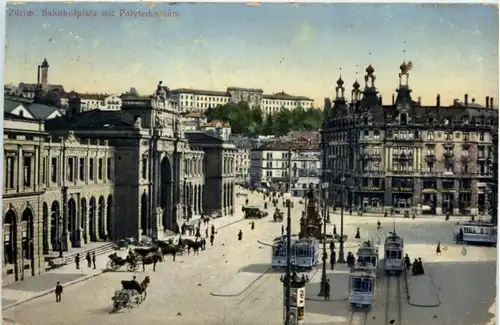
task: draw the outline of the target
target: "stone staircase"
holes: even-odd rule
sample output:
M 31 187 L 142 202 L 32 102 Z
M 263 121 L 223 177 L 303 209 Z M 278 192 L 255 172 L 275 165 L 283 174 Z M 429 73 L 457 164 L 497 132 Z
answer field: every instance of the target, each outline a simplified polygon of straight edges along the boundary
M 109 242 L 107 243 L 103 243 L 103 245 L 85 250 L 68 254 L 68 255 L 61 257 L 46 258 L 46 266 L 45 271 L 50 271 L 64 266 L 75 262 L 75 258 L 77 254 L 80 254 L 80 263 L 84 263 L 87 252 L 95 252 L 95 256 L 106 254 L 111 252 L 115 250 L 117 246 L 115 242 Z

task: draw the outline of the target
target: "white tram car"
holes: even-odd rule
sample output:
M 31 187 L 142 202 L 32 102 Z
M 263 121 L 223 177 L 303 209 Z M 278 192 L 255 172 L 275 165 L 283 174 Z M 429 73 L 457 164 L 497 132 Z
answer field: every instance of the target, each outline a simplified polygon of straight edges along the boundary
M 369 264 L 357 263 L 351 270 L 349 284 L 349 290 L 348 301 L 352 307 L 370 307 L 373 303 L 375 291 L 376 273 L 376 269 L 373 265 Z
M 497 241 L 497 226 L 490 222 L 480 221 L 470 221 L 461 224 L 457 224 L 454 235 L 456 242 L 461 243 L 469 244 L 496 245 Z
M 367 241 L 362 243 L 357 252 L 358 259 L 357 262 L 367 266 L 372 267 L 375 271 L 375 275 L 377 270 L 379 262 L 379 252 L 377 247 L 371 242 Z
M 287 239 L 286 235 L 281 237 L 274 238 L 274 242 L 272 246 L 272 259 L 271 264 L 272 268 L 281 268 L 287 266 L 287 252 L 286 247 L 287 243 Z M 296 240 L 297 239 L 292 236 L 291 242 L 292 248 Z M 293 264 L 294 261 L 294 257 L 292 253 L 291 260 Z
M 385 238 L 384 249 L 384 262 L 385 270 L 386 274 L 393 273 L 399 275 L 403 272 L 405 267 L 404 262 L 404 247 L 403 238 L 391 232 L 389 236 Z
M 303 269 L 310 269 L 317 265 L 319 260 L 319 241 L 313 237 L 303 238 L 296 241 L 295 242 L 292 247 L 293 260 L 296 267 Z

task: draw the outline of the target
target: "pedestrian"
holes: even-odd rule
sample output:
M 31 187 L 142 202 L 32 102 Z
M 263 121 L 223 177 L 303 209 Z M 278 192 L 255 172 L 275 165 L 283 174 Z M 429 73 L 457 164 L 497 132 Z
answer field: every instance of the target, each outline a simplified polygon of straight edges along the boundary
M 335 249 L 335 245 L 334 240 L 331 240 L 330 243 L 330 251 L 333 251 Z
M 325 283 L 325 289 L 324 287 L 325 295 L 325 300 L 330 300 L 330 286 L 329 279 L 327 279 Z
M 436 253 L 437 255 L 441 255 L 441 250 L 440 241 L 439 241 L 436 249 Z
M 208 230 L 208 226 L 205 230 L 205 237 L 208 238 L 209 237 Z
M 337 230 L 336 225 L 334 225 L 333 232 L 334 236 L 338 235 L 337 234 Z
M 253 220 L 251 223 L 251 230 L 254 230 L 255 228 L 255 223 Z
M 75 257 L 75 263 L 77 271 L 79 269 L 80 257 L 79 252 Z
M 201 237 L 200 231 L 200 227 L 199 225 L 196 229 L 196 232 L 195 237 L 197 238 Z
M 59 281 L 57 282 L 55 290 L 56 302 L 61 302 L 62 292 L 63 294 L 63 288 Z
M 360 230 L 358 227 L 355 235 L 355 239 L 360 239 Z
M 333 272 L 335 264 L 336 260 L 336 254 L 334 250 L 331 251 L 330 260 L 331 269 Z
M 285 228 L 284 230 L 284 225 L 281 225 L 281 233 L 282 237 L 284 234 Z
M 212 223 L 211 230 L 211 234 L 214 235 L 215 233 L 215 227 Z
M 93 251 L 92 254 L 92 260 L 93 268 L 95 271 L 96 267 L 96 260 L 95 251 Z
M 87 266 L 90 268 L 92 267 L 91 262 L 91 256 L 89 250 L 86 255 Z
M 239 241 L 243 240 L 242 239 L 243 234 L 241 229 L 240 228 L 238 235 L 237 236 Z
M 379 220 L 377 223 L 377 230 L 380 230 L 381 228 L 381 223 Z
M 202 251 L 203 250 L 207 249 L 206 248 L 206 240 L 205 238 L 201 238 Z
M 214 234 L 212 233 L 210 237 L 210 242 L 211 246 L 213 246 L 214 238 Z
M 406 270 L 409 271 L 411 265 L 411 261 L 407 253 L 404 258 L 404 262 L 406 267 Z

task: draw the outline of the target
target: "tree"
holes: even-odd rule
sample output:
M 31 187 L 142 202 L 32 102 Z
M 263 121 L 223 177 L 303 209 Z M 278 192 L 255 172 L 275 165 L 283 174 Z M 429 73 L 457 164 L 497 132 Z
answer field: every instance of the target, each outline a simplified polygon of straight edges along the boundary
M 326 97 L 324 100 L 324 108 L 323 110 L 325 119 L 329 118 L 332 114 L 332 103 L 330 99 L 331 98 Z
M 128 90 L 128 95 L 132 96 L 133 97 L 139 97 L 139 94 L 135 87 L 131 87 L 129 91 Z
M 321 127 L 323 119 L 323 114 L 321 110 L 312 108 L 305 110 L 300 106 L 293 110 L 283 108 L 277 113 L 264 115 L 260 107 L 249 107 L 248 103 L 244 102 L 238 103 L 230 103 L 209 108 L 205 111 L 208 121 L 218 120 L 230 123 L 233 133 L 254 136 L 259 134 L 264 135 L 275 135 L 277 136 L 284 135 L 293 130 L 317 130 Z

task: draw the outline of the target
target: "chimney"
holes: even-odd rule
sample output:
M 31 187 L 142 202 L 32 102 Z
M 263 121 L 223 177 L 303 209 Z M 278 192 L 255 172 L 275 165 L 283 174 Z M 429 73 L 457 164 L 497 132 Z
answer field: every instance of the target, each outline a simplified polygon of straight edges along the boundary
M 492 109 L 494 108 L 494 101 L 493 97 L 490 97 L 490 104 L 489 108 Z
M 392 94 L 392 105 L 396 104 L 395 103 L 395 96 L 396 95 Z
M 419 96 L 417 100 L 418 104 L 421 105 L 421 97 Z
M 473 103 L 475 103 L 475 98 L 472 98 L 471 101 Z
M 378 103 L 381 107 L 382 105 L 382 96 L 379 96 L 379 100 Z
M 438 94 L 436 98 L 436 106 L 439 107 L 440 107 L 440 94 Z
M 490 102 L 489 98 L 491 97 L 487 96 L 486 97 L 486 102 L 485 100 L 486 104 L 486 106 L 485 104 L 486 108 L 489 108 L 489 104 Z
M 468 107 L 468 94 L 465 94 L 464 97 L 464 103 L 465 107 Z

